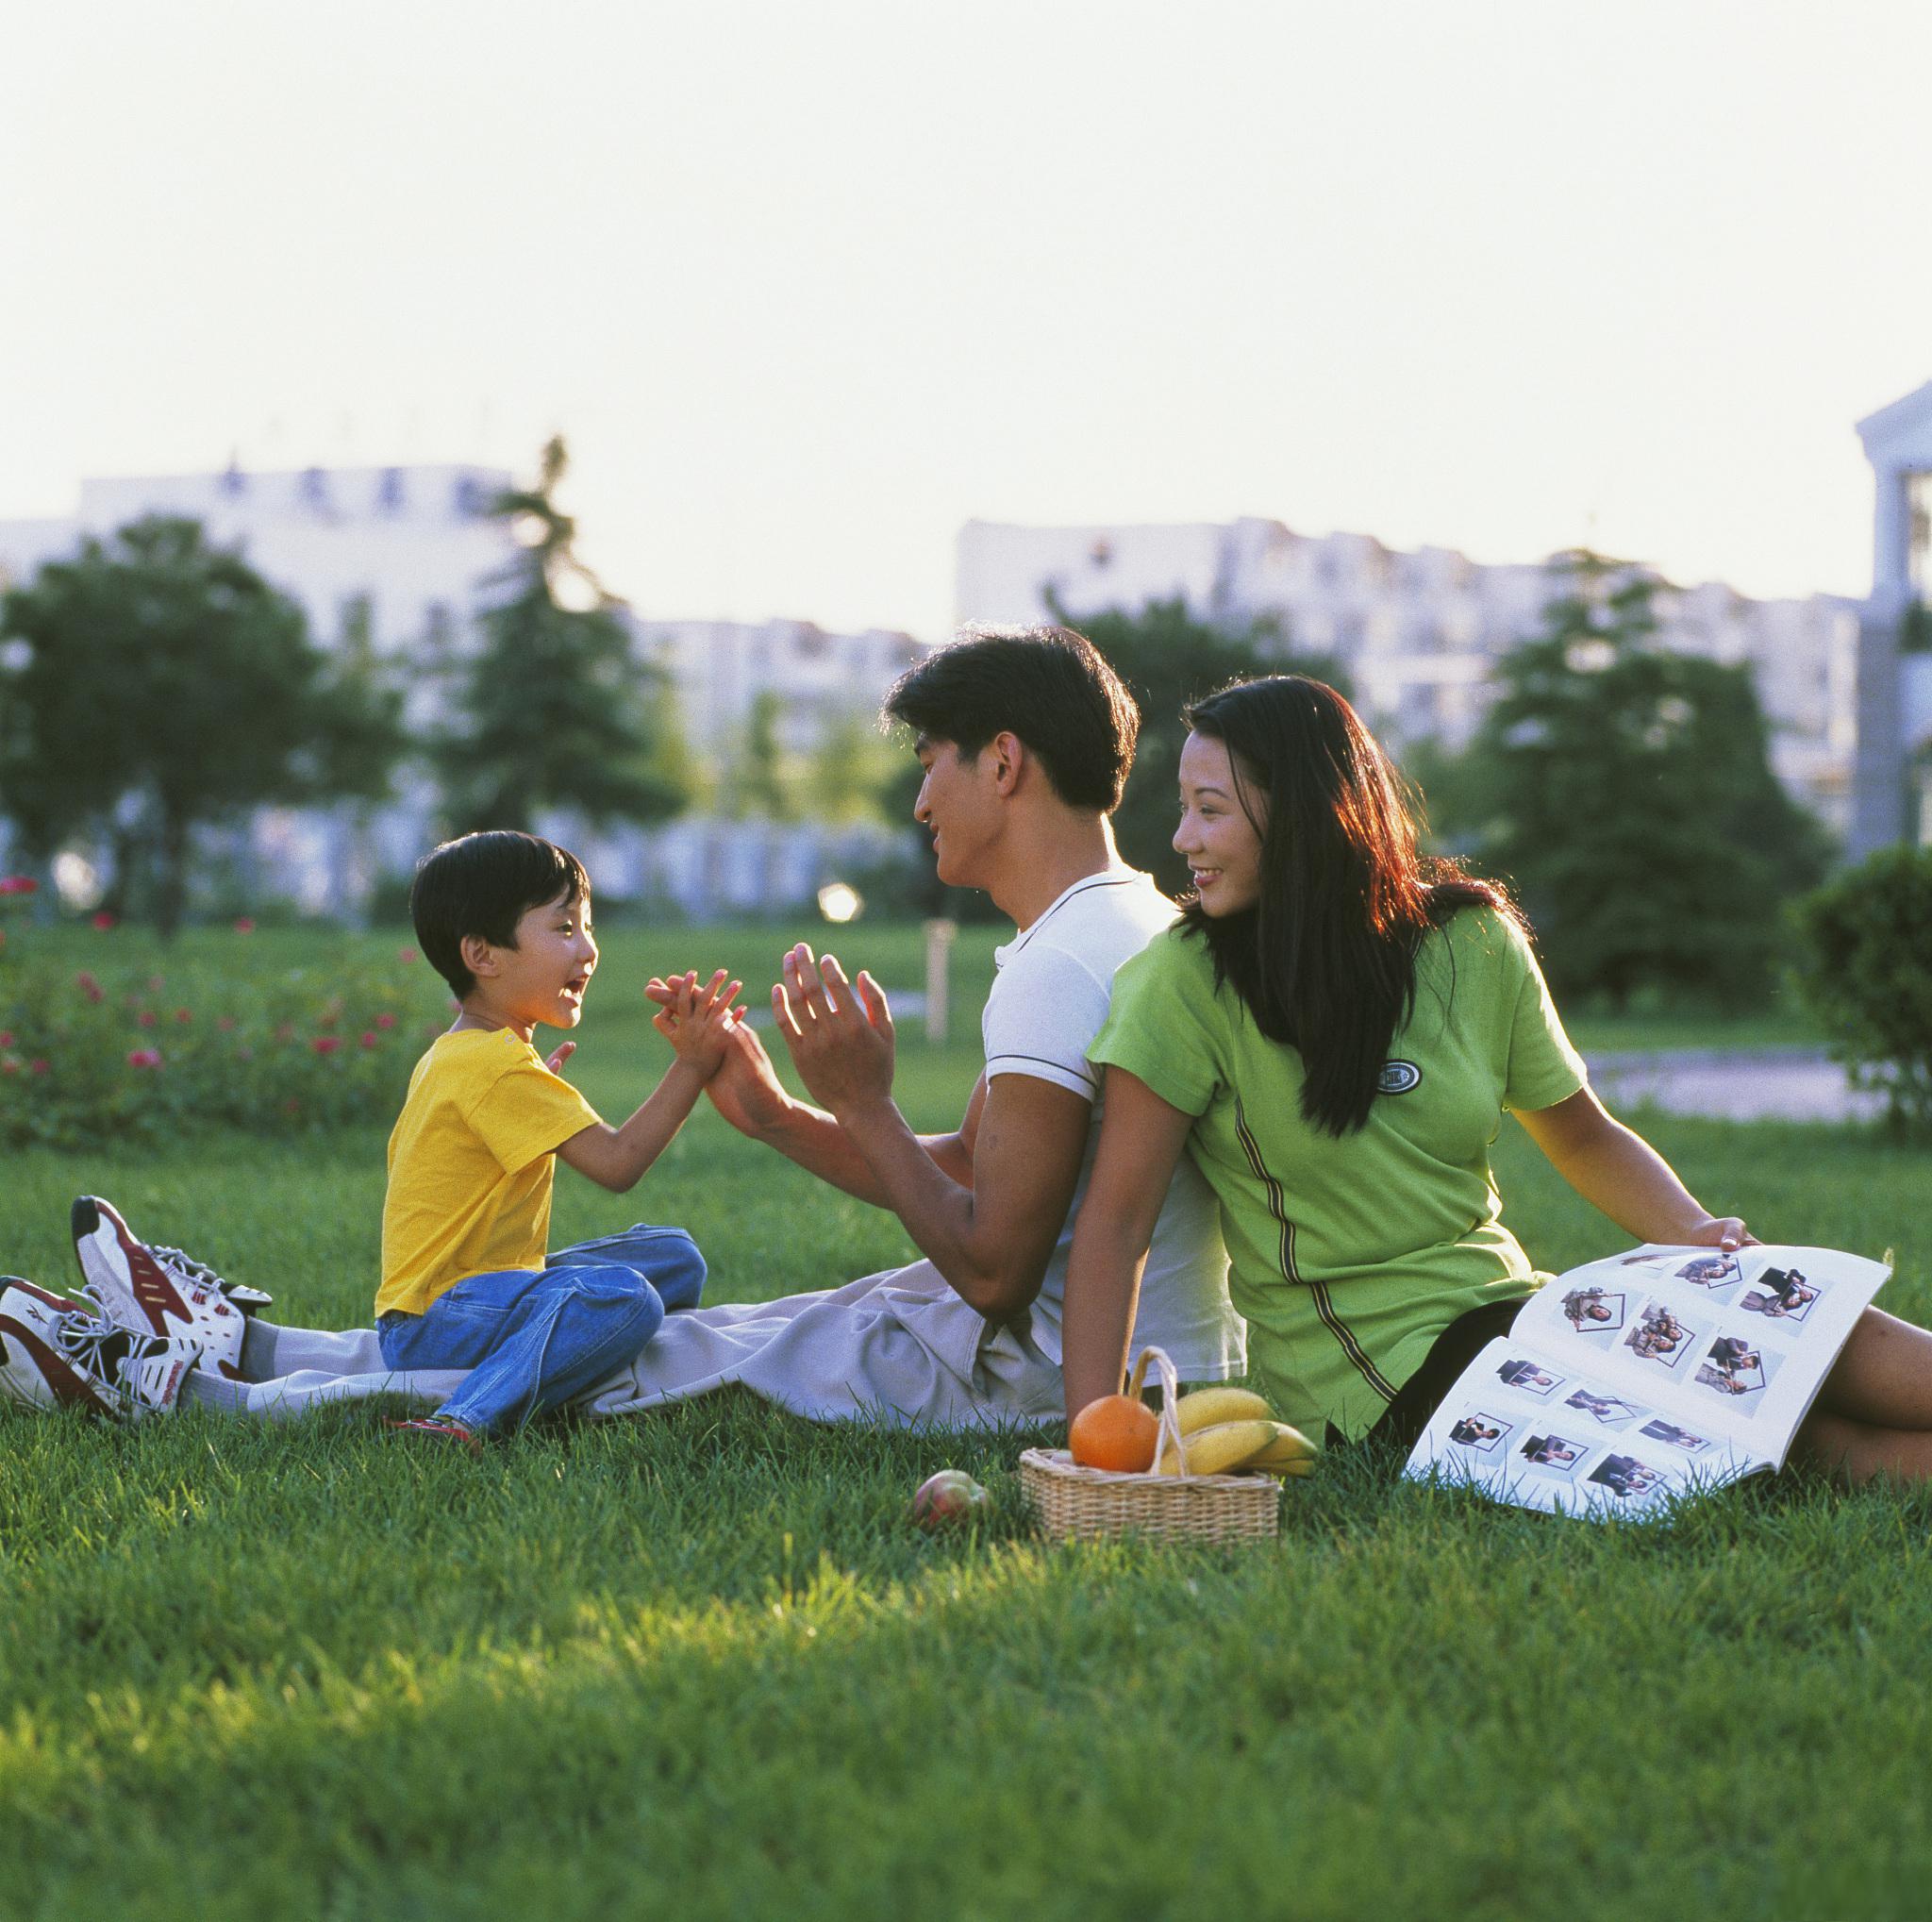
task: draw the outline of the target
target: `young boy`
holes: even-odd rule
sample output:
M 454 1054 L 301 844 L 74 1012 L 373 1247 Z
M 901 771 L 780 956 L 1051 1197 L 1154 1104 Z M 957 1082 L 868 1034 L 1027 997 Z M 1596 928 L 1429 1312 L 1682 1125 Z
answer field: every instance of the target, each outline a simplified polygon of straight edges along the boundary
M 591 932 L 590 881 L 574 855 L 532 835 L 490 831 L 442 844 L 422 861 L 411 893 L 411 914 L 422 951 L 452 988 L 461 1011 L 418 1063 L 390 1143 L 376 1324 L 384 1362 L 393 1370 L 470 1369 L 467 1380 L 433 1415 L 391 1426 L 476 1450 L 481 1436 L 571 1398 L 634 1356 L 672 1310 L 696 1305 L 705 1275 L 703 1258 L 683 1229 L 643 1226 L 545 1258 L 556 1158 L 616 1193 L 630 1189 L 677 1132 L 724 1057 L 739 1011 L 722 970 L 703 988 L 692 974 L 651 987 L 670 999 L 653 1018 L 676 1053 L 656 1090 L 621 1128 L 608 1126 L 558 1072 L 575 1046 L 567 1041 L 545 1062 L 531 1042 L 536 1027 L 575 1028 L 599 953 Z M 239 1359 L 240 1318 L 220 1295 L 137 1240 L 109 1205 L 86 1196 L 75 1205 L 75 1245 L 92 1294 L 113 1323 L 146 1345 L 127 1353 L 74 1339 L 38 1343 L 117 1412 L 152 1412 L 179 1399 L 241 1408 L 246 1402 L 229 1356 Z

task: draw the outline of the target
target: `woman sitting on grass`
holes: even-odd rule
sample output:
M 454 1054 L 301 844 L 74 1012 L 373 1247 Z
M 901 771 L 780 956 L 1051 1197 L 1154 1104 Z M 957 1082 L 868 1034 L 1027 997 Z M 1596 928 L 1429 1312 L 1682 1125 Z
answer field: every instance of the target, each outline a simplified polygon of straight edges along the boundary
M 1740 1218 L 1709 1213 L 1651 1146 L 1604 1111 L 1564 1033 L 1520 919 L 1500 889 L 1418 856 L 1416 830 L 1387 759 L 1340 694 L 1299 676 L 1233 685 L 1189 710 L 1175 846 L 1189 861 L 1196 888 L 1177 924 L 1118 971 L 1108 1017 L 1089 1053 L 1107 1068 L 1101 1143 L 1070 1256 L 1063 1342 L 1066 1411 L 1120 1389 L 1142 1258 L 1168 1182 L 1185 1151 L 1218 1195 L 1236 1308 L 1248 1319 L 1253 1362 L 1284 1417 L 1306 1429 L 1408 1449 L 1457 1377 L 1542 1280 L 1504 1224 L 1488 1152 L 1507 1108 L 1575 1191 L 1641 1241 L 1733 1249 L 1753 1240 Z M 1868 1307 L 1799 1436 L 1809 1457 L 1858 1481 L 1875 1473 L 1932 1477 L 1932 1334 Z

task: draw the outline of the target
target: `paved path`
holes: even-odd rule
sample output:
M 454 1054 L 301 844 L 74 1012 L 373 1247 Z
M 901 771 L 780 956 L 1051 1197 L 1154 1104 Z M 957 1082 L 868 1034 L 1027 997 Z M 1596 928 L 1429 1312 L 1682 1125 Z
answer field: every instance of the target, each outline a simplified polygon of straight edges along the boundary
M 1844 1069 L 1819 1051 L 1778 1049 L 1724 1051 L 1713 1049 L 1590 1055 L 1589 1060 L 1593 1086 L 1615 1110 L 1646 1100 L 1674 1112 L 1740 1120 L 1769 1119 L 1837 1121 L 1872 1118 L 1885 1111 L 1884 1095 L 1851 1090 Z

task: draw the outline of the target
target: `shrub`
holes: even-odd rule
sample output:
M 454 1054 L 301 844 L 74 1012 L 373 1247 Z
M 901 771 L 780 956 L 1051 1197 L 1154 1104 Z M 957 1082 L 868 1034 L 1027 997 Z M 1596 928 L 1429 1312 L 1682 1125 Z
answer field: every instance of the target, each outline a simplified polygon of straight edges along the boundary
M 1856 1084 L 1887 1092 L 1894 1121 L 1915 1130 L 1932 1131 L 1932 850 L 1901 845 L 1880 851 L 1798 904 L 1798 922 L 1807 951 L 1799 981 L 1805 999 L 1832 1037 L 1832 1053 L 1847 1064 Z
M 0 1143 L 75 1147 L 144 1141 L 227 1126 L 275 1135 L 352 1122 L 387 1129 L 401 1103 L 412 1066 L 429 1037 L 447 1023 L 430 1018 L 447 997 L 410 951 L 349 943 L 327 967 L 254 966 L 255 946 L 238 925 L 231 953 L 198 957 L 158 975 L 146 961 L 103 960 L 76 969 L 71 943 L 37 940 L 18 925 L 8 934 L 0 982 Z

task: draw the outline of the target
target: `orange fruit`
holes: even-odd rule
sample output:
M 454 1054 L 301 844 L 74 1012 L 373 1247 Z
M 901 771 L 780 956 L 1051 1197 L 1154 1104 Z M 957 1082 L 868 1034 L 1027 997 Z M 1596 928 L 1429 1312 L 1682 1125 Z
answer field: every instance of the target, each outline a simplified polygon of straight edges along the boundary
M 1158 1433 L 1158 1418 L 1143 1401 L 1117 1393 L 1095 1399 L 1081 1410 L 1070 1425 L 1069 1448 L 1076 1463 L 1114 1472 L 1143 1473 L 1154 1465 Z

